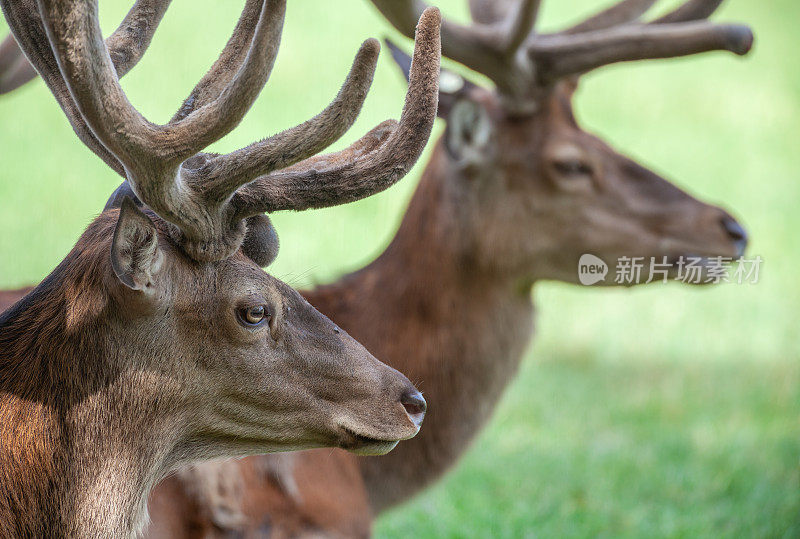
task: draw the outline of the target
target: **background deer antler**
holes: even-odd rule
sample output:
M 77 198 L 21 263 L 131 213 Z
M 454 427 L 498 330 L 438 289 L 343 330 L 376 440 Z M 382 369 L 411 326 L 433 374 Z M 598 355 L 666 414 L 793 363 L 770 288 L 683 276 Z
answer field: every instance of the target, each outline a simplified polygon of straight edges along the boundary
M 138 1 L 123 20 L 117 29 L 105 42 L 119 78 L 123 76 L 138 63 L 150 42 L 154 33 L 170 2 Z M 13 36 L 9 34 L 0 46 L 0 94 L 10 92 L 36 77 L 37 73 L 17 44 Z
M 742 55 L 751 48 L 753 37 L 749 28 L 742 25 L 714 24 L 704 20 L 716 10 L 723 0 L 689 0 L 673 11 L 648 23 L 639 19 L 657 0 L 623 0 L 580 23 L 561 32 L 550 34 L 539 34 L 534 31 L 541 0 L 498 1 L 484 0 L 470 0 L 469 4 L 474 24 L 466 26 L 445 20 L 442 27 L 442 51 L 444 55 L 489 78 L 494 82 L 512 112 L 525 113 L 534 109 L 543 92 L 564 77 L 579 75 L 596 68 L 616 62 L 681 56 L 714 50 L 726 50 Z M 371 0 L 380 12 L 404 35 L 413 36 L 415 18 L 427 7 L 421 0 Z
M 61 74 L 38 13 L 38 8 L 33 0 L 23 0 L 16 7 L 5 1 L 0 4 L 14 35 L 7 37 L 2 46 L 7 63 L 0 63 L 8 68 L 0 70 L 3 83 L 4 93 L 20 86 L 35 76 L 38 71 L 64 111 L 80 140 L 121 176 L 125 176 L 124 168 L 117 158 L 103 146 L 82 118 Z M 120 25 L 107 40 L 108 53 L 114 62 L 118 77 L 122 77 L 136 65 L 143 55 L 170 2 L 166 1 L 140 1 L 135 3 Z M 25 49 L 29 62 L 24 62 L 20 45 Z M 14 40 L 16 36 L 19 46 Z
M 97 3 L 48 0 L 0 1 L 19 46 L 46 81 L 82 141 L 116 171 L 124 175 L 139 198 L 173 226 L 170 233 L 190 257 L 203 262 L 226 258 L 240 246 L 245 232 L 244 219 L 265 211 L 330 206 L 380 192 L 402 177 L 416 161 L 427 140 L 435 117 L 438 86 L 440 17 L 437 9 L 426 10 L 421 16 L 412 79 L 400 122 L 385 122 L 347 150 L 325 157 L 310 158 L 342 136 L 355 120 L 371 84 L 379 48 L 377 40 L 366 40 L 357 54 L 348 77 L 334 101 L 316 117 L 294 128 L 226 155 L 200 153 L 202 149 L 231 131 L 241 120 L 268 79 L 278 49 L 285 10 L 285 0 L 248 0 L 234 32 L 216 63 L 201 80 L 169 123 L 159 126 L 148 121 L 129 102 L 117 80 L 140 59 L 170 1 L 166 0 L 139 0 L 115 33 L 104 44 L 97 19 Z
M 37 73 L 30 63 L 26 59 L 12 35 L 8 35 L 0 45 L 0 95 L 14 90 L 36 77 Z

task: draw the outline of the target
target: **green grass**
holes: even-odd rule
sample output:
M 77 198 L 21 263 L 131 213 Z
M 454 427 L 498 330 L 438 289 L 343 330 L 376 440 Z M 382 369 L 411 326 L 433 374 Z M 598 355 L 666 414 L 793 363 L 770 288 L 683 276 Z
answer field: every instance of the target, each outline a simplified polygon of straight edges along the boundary
M 583 125 L 700 197 L 731 209 L 752 233 L 751 253 L 763 256 L 762 280 L 756 285 L 728 285 L 702 289 L 675 285 L 642 287 L 630 290 L 589 290 L 557 284 L 540 284 L 534 292 L 540 313 L 537 336 L 518 380 L 512 385 L 491 423 L 455 470 L 435 488 L 379 520 L 375 533 L 384 537 L 475 536 L 800 537 L 800 281 L 797 277 L 800 185 L 800 71 L 797 67 L 799 4 L 791 0 L 760 2 L 729 0 L 718 19 L 745 21 L 754 27 L 758 44 L 746 60 L 719 53 L 696 58 L 609 67 L 585 78 L 576 105 Z M 61 260 L 120 180 L 78 142 L 45 87 L 38 82 L 0 100 L 0 286 L 9 287 L 39 280 Z M 227 151 L 300 122 L 320 110 L 335 93 L 362 38 L 392 33 L 363 0 L 292 0 L 281 52 L 269 86 L 243 124 L 213 149 Z M 282 241 L 281 255 L 270 271 L 299 287 L 327 281 L 370 260 L 389 240 L 422 168 L 419 164 L 409 178 L 382 195 L 343 208 L 275 216 Z M 132 102 L 153 121 L 166 121 L 222 47 L 237 16 L 240 2 L 175 2 L 143 61 L 123 82 Z M 368 104 L 344 146 L 380 120 L 399 115 L 404 87 L 384 54 Z M 544 1 L 544 27 L 555 28 L 592 10 L 594 0 Z M 102 10 L 104 26 L 110 30 L 130 3 L 105 1 Z M 464 18 L 466 0 L 436 2 L 455 18 Z
M 800 473 L 798 469 L 798 380 L 799 368 L 785 364 L 758 365 L 748 361 L 681 363 L 630 360 L 610 364 L 583 354 L 569 355 L 560 350 L 554 358 L 528 362 L 491 424 L 453 474 L 432 490 L 383 519 L 378 528 L 381 536 L 564 537 L 624 536 L 637 537 L 795 537 L 799 535 Z M 534 347 L 535 357 L 542 358 L 545 347 Z

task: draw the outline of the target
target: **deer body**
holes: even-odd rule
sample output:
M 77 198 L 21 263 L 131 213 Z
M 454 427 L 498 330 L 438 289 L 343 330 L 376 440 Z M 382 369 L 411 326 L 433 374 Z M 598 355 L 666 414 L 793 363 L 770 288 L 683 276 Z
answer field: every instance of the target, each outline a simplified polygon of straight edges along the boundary
M 408 498 L 437 478 L 454 464 L 490 416 L 503 391 L 514 377 L 532 331 L 533 310 L 527 286 L 507 275 L 497 275 L 487 268 L 478 268 L 470 257 L 469 237 L 458 237 L 462 233 L 469 235 L 468 224 L 453 216 L 463 202 L 449 183 L 437 177 L 440 162 L 446 159 L 440 146 L 435 151 L 406 217 L 391 245 L 374 263 L 334 284 L 303 293 L 310 302 L 334 317 L 343 328 L 354 332 L 369 349 L 380 350 L 381 357 L 390 364 L 406 370 L 424 393 L 429 404 L 425 429 L 417 441 L 400 444 L 391 458 L 359 459 L 371 506 L 377 511 Z M 360 298 L 369 297 L 371 308 L 365 309 Z
M 552 202 L 539 206 L 521 192 L 545 181 L 549 168 L 543 160 L 534 180 L 492 175 L 482 178 L 456 167 L 443 139 L 438 142 L 395 238 L 385 252 L 373 263 L 335 283 L 302 293 L 309 301 L 385 361 L 417 382 L 431 405 L 424 430 L 415 438 L 401 444 L 390 454 L 377 458 L 359 458 L 339 450 L 313 450 L 294 455 L 264 455 L 237 461 L 198 463 L 192 473 L 168 477 L 153 490 L 149 504 L 152 522 L 146 533 L 151 537 L 194 537 L 220 530 L 243 532 L 249 537 L 312 532 L 341 537 L 367 536 L 374 515 L 416 494 L 452 467 L 490 416 L 499 397 L 514 376 L 533 331 L 533 309 L 529 290 L 539 279 L 573 278 L 579 254 L 594 247 L 583 243 L 594 238 L 578 232 L 587 225 L 568 226 L 579 214 L 553 215 L 547 212 Z M 733 252 L 735 243 L 717 223 L 725 214 L 659 182 L 660 197 L 679 201 L 675 207 L 665 203 L 658 209 L 687 224 L 685 241 L 696 242 L 690 250 Z M 515 148 L 513 140 L 521 141 L 519 129 L 532 129 L 524 138 L 527 150 L 519 153 L 528 162 L 533 143 L 543 148 L 558 132 L 578 136 L 565 106 L 569 95 L 565 89 L 532 122 L 521 125 L 515 121 L 499 131 L 510 139 L 497 142 L 505 149 Z M 210 477 L 237 478 L 238 489 L 220 493 Z M 513 204 L 495 205 L 491 199 L 506 197 L 510 187 L 522 213 L 515 214 Z M 501 249 L 528 255 L 524 261 L 498 255 Z M 650 177 L 619 156 L 624 167 L 633 167 L 639 180 Z M 279 478 L 258 470 L 280 468 Z M 641 242 L 642 253 L 659 247 Z M 214 517 L 222 506 L 225 519 Z M 510 214 L 506 220 L 493 210 Z M 504 186 L 492 194 L 493 186 Z

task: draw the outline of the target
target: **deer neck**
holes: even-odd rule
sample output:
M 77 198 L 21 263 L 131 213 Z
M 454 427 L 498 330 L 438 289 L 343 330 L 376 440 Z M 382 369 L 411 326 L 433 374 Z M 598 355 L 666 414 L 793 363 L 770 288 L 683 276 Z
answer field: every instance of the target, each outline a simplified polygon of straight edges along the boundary
M 408 376 L 422 391 L 429 405 L 423 429 L 414 439 L 403 442 L 387 456 L 360 460 L 373 509 L 378 511 L 405 499 L 436 479 L 455 462 L 488 419 L 505 387 L 513 378 L 533 330 L 530 286 L 481 270 L 469 249 L 470 240 L 459 236 L 467 229 L 455 209 L 459 195 L 445 175 L 446 157 L 439 148 L 428 166 L 397 234 L 389 247 L 374 263 L 334 284 L 308 294 L 309 301 L 348 331 L 380 359 Z
M 121 537 L 136 534 L 145 519 L 146 495 L 151 487 L 167 470 L 172 439 L 179 433 L 177 420 L 172 423 L 152 389 L 160 383 L 149 374 L 125 370 L 116 372 L 110 368 L 106 350 L 111 350 L 107 328 L 96 327 L 75 333 L 67 331 L 56 313 L 65 310 L 50 279 L 0 318 L 0 489 L 0 536 L 7 537 Z

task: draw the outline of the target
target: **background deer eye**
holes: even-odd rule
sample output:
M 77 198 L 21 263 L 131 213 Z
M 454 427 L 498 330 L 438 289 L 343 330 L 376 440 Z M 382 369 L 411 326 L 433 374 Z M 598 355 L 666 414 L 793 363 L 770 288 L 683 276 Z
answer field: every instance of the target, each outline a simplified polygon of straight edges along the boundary
M 556 171 L 565 176 L 571 176 L 575 177 L 592 175 L 592 168 L 585 162 L 577 160 L 565 160 L 563 161 L 555 161 L 554 164 Z
M 257 326 L 269 319 L 269 314 L 266 307 L 262 305 L 257 306 L 252 306 L 239 309 L 238 313 L 240 321 L 247 326 Z

